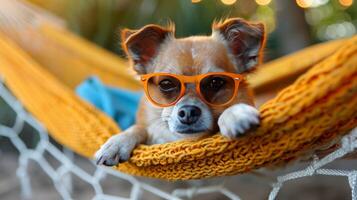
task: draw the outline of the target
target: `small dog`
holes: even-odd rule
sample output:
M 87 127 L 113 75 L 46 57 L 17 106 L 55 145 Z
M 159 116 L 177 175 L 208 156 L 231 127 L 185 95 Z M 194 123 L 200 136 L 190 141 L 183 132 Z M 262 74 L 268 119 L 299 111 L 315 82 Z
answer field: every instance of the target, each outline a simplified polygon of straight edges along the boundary
M 97 151 L 95 157 L 97 164 L 111 166 L 129 160 L 132 150 L 139 144 L 160 144 L 190 138 L 200 138 L 206 135 L 215 133 L 219 130 L 222 135 L 232 139 L 240 136 L 259 125 L 259 112 L 254 106 L 251 91 L 243 77 L 261 62 L 261 53 L 265 43 L 265 32 L 264 25 L 259 23 L 251 23 L 239 18 L 234 18 L 212 24 L 212 36 L 195 36 L 179 39 L 175 39 L 173 26 L 166 28 L 155 25 L 148 25 L 138 30 L 122 30 L 123 47 L 136 72 L 140 75 L 143 82 L 147 98 L 142 98 L 137 116 L 137 123 L 123 132 L 113 136 Z

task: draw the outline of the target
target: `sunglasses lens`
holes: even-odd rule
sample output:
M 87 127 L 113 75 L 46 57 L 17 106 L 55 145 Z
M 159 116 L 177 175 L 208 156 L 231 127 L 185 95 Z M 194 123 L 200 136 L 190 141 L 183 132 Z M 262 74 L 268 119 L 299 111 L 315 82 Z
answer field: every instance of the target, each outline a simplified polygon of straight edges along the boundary
M 233 98 L 235 89 L 235 82 L 233 78 L 229 76 L 223 75 L 210 75 L 201 80 L 200 85 L 200 89 L 202 97 L 208 102 L 215 105 L 219 105 L 224 104 L 228 102 Z
M 181 90 L 181 85 L 180 81 L 176 78 L 172 76 L 162 75 L 156 75 L 158 76 L 154 76 L 149 79 L 147 85 L 148 89 L 147 90 L 148 94 L 152 100 L 158 104 L 163 105 L 163 106 L 168 105 L 176 101 L 180 94 Z

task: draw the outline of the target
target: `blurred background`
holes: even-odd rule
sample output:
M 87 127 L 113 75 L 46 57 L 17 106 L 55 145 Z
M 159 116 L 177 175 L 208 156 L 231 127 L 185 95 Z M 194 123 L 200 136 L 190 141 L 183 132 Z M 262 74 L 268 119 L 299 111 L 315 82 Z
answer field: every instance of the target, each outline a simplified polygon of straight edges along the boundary
M 43 9 L 52 13 L 65 20 L 67 27 L 74 33 L 118 55 L 124 57 L 120 44 L 120 29 L 124 28 L 137 29 L 149 23 L 165 25 L 171 21 L 176 24 L 176 37 L 182 37 L 199 34 L 210 35 L 212 21 L 231 17 L 241 17 L 249 20 L 265 22 L 269 34 L 265 54 L 265 60 L 268 61 L 288 54 L 313 44 L 353 36 L 357 31 L 357 3 L 352 0 L 27 0 Z M 287 185 L 280 195 L 280 199 L 350 199 L 350 192 L 348 183 L 345 179 L 316 176 Z M 19 164 L 12 143 L 0 137 L 0 200 L 20 199 L 20 185 L 17 179 L 15 170 Z M 264 185 L 259 178 L 248 175 L 230 178 L 227 182 L 231 190 L 237 192 L 244 199 L 266 199 L 270 189 L 269 185 Z M 31 180 L 34 190 L 33 199 L 60 199 L 50 180 L 37 164 L 30 164 L 29 171 L 35 176 Z M 120 182 L 114 178 L 109 178 L 104 186 L 109 193 L 129 194 L 127 183 Z M 15 113 L 0 99 L 0 124 L 13 125 Z M 93 189 L 78 181 L 74 180 L 75 199 L 89 199 L 93 193 Z M 29 148 L 35 145 L 39 140 L 31 126 L 26 125 L 20 136 L 25 141 Z M 344 161 L 334 165 L 343 168 L 356 166 L 356 162 L 350 161 Z M 157 181 L 151 181 L 157 185 L 171 191 L 175 185 Z M 92 165 L 87 159 L 78 158 L 77 163 L 85 168 Z M 210 195 L 200 198 L 205 200 L 212 199 L 226 199 L 218 195 Z M 147 195 L 146 199 L 161 199 Z M 188 183 L 179 183 L 184 187 Z M 60 144 L 56 144 L 57 148 L 61 148 Z M 35 45 L 33 42 L 27 45 Z
M 357 32 L 357 4 L 350 0 L 190 0 L 92 0 L 29 0 L 32 2 L 54 13 L 67 21 L 70 29 L 74 32 L 114 52 L 122 54 L 119 43 L 119 30 L 124 27 L 136 29 L 150 23 L 165 25 L 170 21 L 176 23 L 176 36 L 181 37 L 199 34 L 210 34 L 212 21 L 231 17 L 241 17 L 249 20 L 266 22 L 269 34 L 266 52 L 266 59 L 269 60 L 287 54 L 296 50 L 315 43 L 352 36 Z

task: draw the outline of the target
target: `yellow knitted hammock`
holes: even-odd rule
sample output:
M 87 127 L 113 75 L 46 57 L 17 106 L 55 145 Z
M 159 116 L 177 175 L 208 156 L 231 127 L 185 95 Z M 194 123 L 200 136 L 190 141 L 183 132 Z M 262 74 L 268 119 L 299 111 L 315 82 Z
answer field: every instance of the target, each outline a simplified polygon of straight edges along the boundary
M 325 148 L 337 142 L 340 137 L 357 125 L 357 36 L 349 39 L 330 42 L 310 47 L 301 51 L 261 66 L 259 71 L 248 79 L 258 94 L 270 87 L 302 73 L 300 77 L 259 108 L 262 119 L 260 128 L 254 133 L 231 142 L 219 134 L 197 141 L 183 141 L 153 146 L 141 145 L 135 149 L 129 162 L 121 164 L 117 169 L 128 174 L 171 180 L 185 180 L 237 174 L 246 172 L 263 167 L 280 165 Z M 127 89 L 137 90 L 141 87 L 127 67 L 127 63 L 119 58 L 74 35 L 62 28 L 44 23 L 36 28 L 22 27 L 21 32 L 8 27 L 0 34 L 0 73 L 6 85 L 26 108 L 31 113 L 47 128 L 50 135 L 59 143 L 86 157 L 91 158 L 96 150 L 111 136 L 119 132 L 119 128 L 113 120 L 75 95 L 72 88 L 89 75 L 96 74 L 107 84 Z

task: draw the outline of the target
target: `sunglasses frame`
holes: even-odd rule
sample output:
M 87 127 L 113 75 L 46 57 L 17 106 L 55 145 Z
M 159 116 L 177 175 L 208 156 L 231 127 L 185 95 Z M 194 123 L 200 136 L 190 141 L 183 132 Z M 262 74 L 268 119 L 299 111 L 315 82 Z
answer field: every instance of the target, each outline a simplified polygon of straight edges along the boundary
M 162 107 L 168 107 L 176 104 L 184 95 L 186 91 L 186 88 L 185 84 L 188 83 L 195 83 L 195 88 L 201 100 L 205 102 L 207 104 L 211 106 L 225 106 L 231 103 L 235 98 L 237 94 L 239 85 L 242 80 L 244 80 L 244 76 L 240 74 L 225 72 L 210 72 L 212 73 L 207 73 L 193 76 L 189 76 L 173 74 L 169 73 L 154 73 L 146 74 L 141 76 L 141 80 L 143 83 L 146 96 L 150 102 L 157 106 Z M 221 75 L 231 77 L 234 81 L 234 91 L 231 99 L 229 100 L 225 103 L 221 104 L 213 104 L 207 101 L 204 97 L 201 92 L 200 85 L 201 81 L 205 78 L 213 75 Z M 179 95 L 175 101 L 169 104 L 160 104 L 153 100 L 149 93 L 148 86 L 148 81 L 149 79 L 155 76 L 169 76 L 175 78 L 180 82 L 181 86 L 181 90 Z

